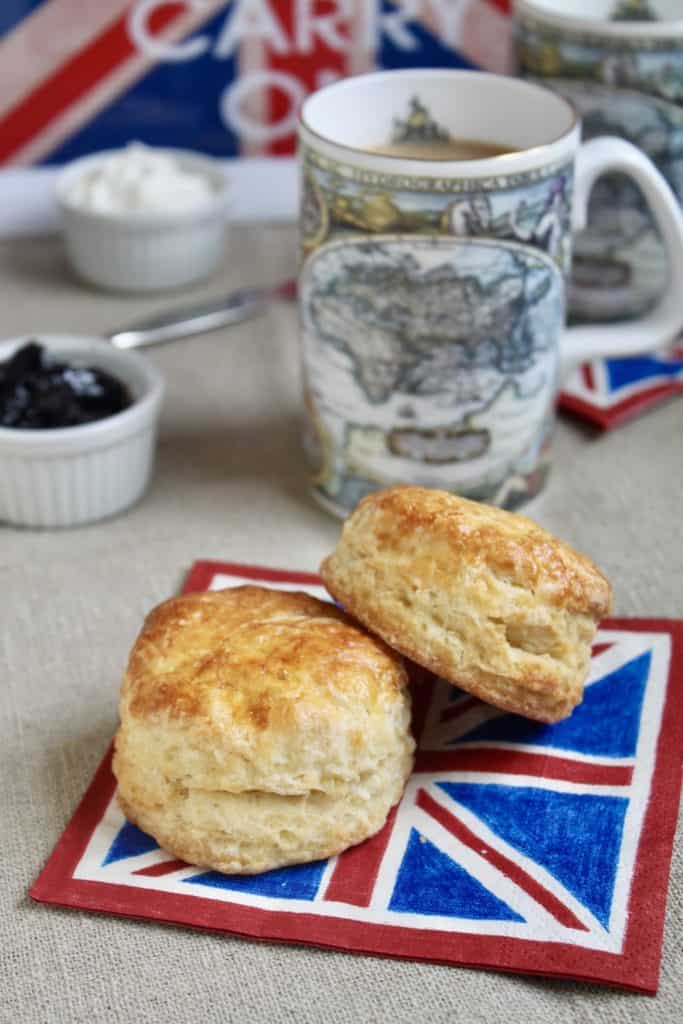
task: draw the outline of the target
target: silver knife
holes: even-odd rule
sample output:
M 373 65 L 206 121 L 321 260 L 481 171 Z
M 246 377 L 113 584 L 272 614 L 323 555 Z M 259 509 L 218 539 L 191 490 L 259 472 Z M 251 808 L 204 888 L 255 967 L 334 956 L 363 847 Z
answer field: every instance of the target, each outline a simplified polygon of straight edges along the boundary
M 192 307 L 177 309 L 112 332 L 104 336 L 116 347 L 123 349 L 143 348 L 161 344 L 242 322 L 260 313 L 274 302 L 292 299 L 296 296 L 296 282 L 292 280 L 273 287 L 250 288 L 238 289 L 222 299 Z

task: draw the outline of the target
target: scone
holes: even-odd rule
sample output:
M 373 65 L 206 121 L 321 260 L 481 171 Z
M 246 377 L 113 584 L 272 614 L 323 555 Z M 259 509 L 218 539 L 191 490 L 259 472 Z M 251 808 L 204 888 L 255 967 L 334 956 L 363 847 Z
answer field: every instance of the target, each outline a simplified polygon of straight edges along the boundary
M 413 748 L 406 672 L 400 657 L 352 622 L 337 607 L 306 595 L 247 586 L 227 590 L 186 595 L 164 602 L 149 615 L 131 653 L 123 685 L 113 767 L 123 814 L 177 858 L 228 873 L 255 873 L 285 865 L 329 857 L 373 835 L 383 826 L 389 810 L 399 799 L 412 766 Z
M 397 650 L 461 688 L 498 707 L 545 722 L 555 722 L 567 716 L 581 700 L 597 622 L 611 610 L 611 587 L 594 564 L 527 518 L 438 491 L 406 486 L 375 493 L 364 499 L 346 521 L 336 551 L 323 562 L 320 572 L 328 589 L 355 618 Z

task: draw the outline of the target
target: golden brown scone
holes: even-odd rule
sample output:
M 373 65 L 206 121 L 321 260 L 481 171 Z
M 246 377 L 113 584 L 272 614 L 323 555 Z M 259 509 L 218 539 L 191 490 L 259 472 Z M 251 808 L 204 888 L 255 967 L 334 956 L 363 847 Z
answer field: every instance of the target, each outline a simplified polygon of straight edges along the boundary
M 581 700 L 597 622 L 611 610 L 611 587 L 594 564 L 527 518 L 438 491 L 406 486 L 389 489 L 365 497 L 346 521 L 336 551 L 322 563 L 321 574 L 328 589 L 347 611 L 397 650 L 484 701 L 540 721 L 554 722 L 566 717 Z
M 148 617 L 132 651 L 123 684 L 113 767 L 118 781 L 120 804 L 127 818 L 154 837 L 163 848 L 182 860 L 226 872 L 251 873 L 334 855 L 378 832 L 399 797 L 412 766 L 413 741 L 409 731 L 410 711 L 406 673 L 400 657 L 348 619 L 338 608 L 305 595 L 242 585 L 234 589 L 181 596 L 161 604 Z

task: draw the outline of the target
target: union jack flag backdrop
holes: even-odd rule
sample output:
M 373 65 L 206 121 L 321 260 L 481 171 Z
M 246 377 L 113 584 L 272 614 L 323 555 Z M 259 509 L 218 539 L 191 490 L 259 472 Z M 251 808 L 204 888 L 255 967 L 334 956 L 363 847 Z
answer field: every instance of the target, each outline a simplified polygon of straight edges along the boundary
M 92 151 L 118 147 L 135 138 L 150 144 L 198 149 L 219 156 L 293 153 L 298 106 L 309 91 L 340 77 L 379 67 L 440 66 L 483 66 L 500 72 L 509 69 L 508 0 L 101 0 L 87 5 L 80 0 L 2 0 L 0 12 L 0 164 L 60 163 Z
M 620 619 L 604 624 L 598 636 L 584 702 L 567 721 L 549 727 L 501 712 L 420 671 L 414 678 L 414 725 L 419 744 L 415 769 L 402 799 L 379 835 L 336 858 L 252 876 L 227 876 L 172 860 L 151 838 L 124 821 L 115 799 L 108 754 L 30 895 L 39 901 L 263 938 L 320 945 L 346 950 L 586 979 L 653 993 L 657 986 L 668 875 L 680 788 L 683 750 L 683 622 Z M 327 597 L 316 576 L 235 565 L 196 563 L 185 589 L 221 588 L 252 580 Z

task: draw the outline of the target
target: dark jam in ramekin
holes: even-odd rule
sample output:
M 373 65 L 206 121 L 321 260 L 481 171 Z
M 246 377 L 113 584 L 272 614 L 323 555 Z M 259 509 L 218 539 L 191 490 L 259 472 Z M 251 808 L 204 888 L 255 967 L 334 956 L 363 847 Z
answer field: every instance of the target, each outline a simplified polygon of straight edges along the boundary
M 18 349 L 9 360 L 0 363 L 0 427 L 36 430 L 71 427 L 91 423 L 121 412 L 132 404 L 132 398 L 126 386 L 114 376 L 96 367 L 67 364 L 53 359 L 39 343 L 32 341 Z

